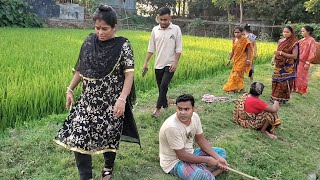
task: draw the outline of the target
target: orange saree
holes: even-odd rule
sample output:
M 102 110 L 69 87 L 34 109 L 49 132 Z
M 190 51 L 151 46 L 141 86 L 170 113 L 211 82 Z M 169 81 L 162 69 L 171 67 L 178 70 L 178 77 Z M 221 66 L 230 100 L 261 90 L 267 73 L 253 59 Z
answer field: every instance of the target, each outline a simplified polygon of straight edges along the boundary
M 244 37 L 242 37 L 237 40 L 233 40 L 233 67 L 227 82 L 224 86 L 223 89 L 225 91 L 236 91 L 243 90 L 244 88 L 244 74 L 245 72 L 249 73 L 251 66 L 247 67 L 246 62 L 248 58 L 247 55 L 247 48 L 251 48 L 252 45 L 248 39 Z M 252 64 L 252 54 L 250 60 Z
M 316 42 L 314 38 L 310 37 L 309 38 L 300 40 L 299 42 L 300 48 L 300 57 L 299 64 L 297 70 L 297 77 L 295 81 L 295 86 L 294 90 L 299 93 L 301 94 L 305 94 L 307 93 L 308 83 L 308 77 L 311 60 L 315 57 L 316 47 Z M 307 64 L 307 66 L 305 69 L 305 65 Z

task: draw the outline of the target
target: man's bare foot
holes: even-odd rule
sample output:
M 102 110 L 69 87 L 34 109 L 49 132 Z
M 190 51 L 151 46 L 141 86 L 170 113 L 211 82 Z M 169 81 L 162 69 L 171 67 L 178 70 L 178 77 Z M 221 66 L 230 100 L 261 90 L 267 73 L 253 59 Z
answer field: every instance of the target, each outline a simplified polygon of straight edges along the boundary
M 265 135 L 267 137 L 271 139 L 277 139 L 277 136 L 266 131 L 261 131 L 261 133 Z
M 217 176 L 225 171 L 221 170 L 223 169 L 219 169 L 215 170 L 211 172 L 214 176 Z

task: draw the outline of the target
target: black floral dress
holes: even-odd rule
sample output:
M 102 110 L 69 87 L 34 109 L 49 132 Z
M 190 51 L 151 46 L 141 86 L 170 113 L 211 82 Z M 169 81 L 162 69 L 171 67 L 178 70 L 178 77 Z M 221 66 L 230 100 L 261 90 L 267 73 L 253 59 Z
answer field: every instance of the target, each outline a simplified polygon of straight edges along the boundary
M 55 142 L 62 146 L 74 151 L 86 154 L 100 154 L 106 152 L 115 152 L 118 148 L 120 139 L 141 144 L 140 143 L 139 137 L 132 113 L 133 94 L 128 96 L 124 116 L 117 118 L 113 115 L 113 109 L 117 99 L 120 95 L 123 88 L 125 76 L 125 72 L 133 71 L 134 66 L 133 53 L 129 41 L 122 37 L 116 37 L 106 42 L 102 42 L 98 40 L 95 34 L 90 34 L 83 44 L 81 48 L 79 59 L 74 70 L 80 71 L 83 80 L 82 87 L 82 93 L 79 99 L 72 109 L 55 139 Z

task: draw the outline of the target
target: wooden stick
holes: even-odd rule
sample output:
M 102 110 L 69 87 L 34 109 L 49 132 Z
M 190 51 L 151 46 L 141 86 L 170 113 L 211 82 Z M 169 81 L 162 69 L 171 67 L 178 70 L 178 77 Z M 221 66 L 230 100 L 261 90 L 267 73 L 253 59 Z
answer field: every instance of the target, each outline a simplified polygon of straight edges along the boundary
M 249 178 L 247 179 L 260 180 L 258 178 L 251 176 L 247 174 L 241 172 L 233 169 L 229 167 L 228 166 L 228 170 L 243 176 Z

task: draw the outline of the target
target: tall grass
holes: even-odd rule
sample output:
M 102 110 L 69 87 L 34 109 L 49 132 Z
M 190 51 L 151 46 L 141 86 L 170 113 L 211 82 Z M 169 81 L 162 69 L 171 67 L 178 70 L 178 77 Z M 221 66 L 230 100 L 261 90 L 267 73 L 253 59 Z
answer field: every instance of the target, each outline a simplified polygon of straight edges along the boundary
M 64 112 L 65 91 L 72 77 L 71 69 L 76 62 L 81 44 L 88 34 L 94 31 L 82 30 L 58 29 L 30 29 L 8 28 L 0 28 L 0 120 L 0 130 L 20 124 L 30 119 L 38 118 L 50 114 Z M 218 72 L 226 69 L 224 65 L 228 57 L 228 54 L 231 49 L 231 41 L 226 39 L 203 38 L 188 36 L 183 36 L 183 54 L 179 64 L 177 72 L 174 78 L 173 84 L 180 84 L 187 80 L 199 79 L 210 76 Z M 130 31 L 122 31 L 117 34 L 126 37 L 131 41 L 134 50 L 135 60 L 135 79 L 136 87 L 140 93 L 155 87 L 155 78 L 152 70 L 153 62 L 149 65 L 150 71 L 143 79 L 141 73 L 142 66 L 145 58 L 150 33 L 146 32 Z M 272 53 L 276 48 L 274 43 L 259 43 L 259 57 L 256 62 L 261 63 L 271 60 Z

